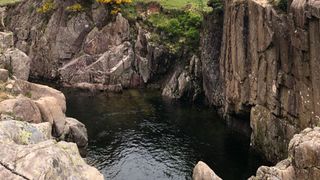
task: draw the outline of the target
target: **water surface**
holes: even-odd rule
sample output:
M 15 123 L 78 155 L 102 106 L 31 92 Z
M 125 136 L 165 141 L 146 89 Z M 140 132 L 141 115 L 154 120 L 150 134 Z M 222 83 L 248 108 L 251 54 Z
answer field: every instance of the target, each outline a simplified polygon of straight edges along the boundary
M 67 98 L 68 106 L 67 115 L 78 119 L 85 124 L 88 130 L 89 140 L 87 162 L 102 171 L 106 179 L 122 180 L 183 179 L 191 179 L 193 166 L 200 160 L 205 161 L 222 179 L 245 179 L 252 175 L 261 164 L 267 164 L 259 156 L 249 149 L 249 137 L 232 128 L 228 128 L 225 124 L 212 109 L 199 106 L 169 102 L 162 99 L 159 93 L 150 91 L 128 90 L 121 94 L 109 94 L 105 93 L 95 94 L 74 91 L 64 90 Z

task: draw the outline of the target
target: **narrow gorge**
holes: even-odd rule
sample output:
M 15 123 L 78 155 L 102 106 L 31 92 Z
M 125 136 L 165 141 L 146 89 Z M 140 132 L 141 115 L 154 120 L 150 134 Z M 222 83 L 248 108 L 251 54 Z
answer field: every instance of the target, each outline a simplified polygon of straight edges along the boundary
M 167 1 L 157 0 L 153 1 L 127 0 L 123 1 L 87 0 L 22 0 L 4 3 L 0 10 L 0 119 L 0 179 L 79 179 L 192 179 L 196 180 L 235 179 L 307 179 L 320 179 L 320 62 L 320 0 L 251 0 Z

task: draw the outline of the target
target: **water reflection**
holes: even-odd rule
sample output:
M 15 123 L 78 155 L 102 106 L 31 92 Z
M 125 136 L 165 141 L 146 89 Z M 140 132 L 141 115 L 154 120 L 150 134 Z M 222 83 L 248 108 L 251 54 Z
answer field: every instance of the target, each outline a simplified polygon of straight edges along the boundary
M 174 103 L 174 104 L 165 102 L 158 93 L 145 91 L 133 90 L 127 91 L 122 94 L 91 94 L 65 90 L 68 104 L 68 109 L 67 114 L 80 120 L 86 124 L 90 140 L 88 150 L 88 162 L 96 167 L 105 175 L 106 179 L 136 180 L 151 179 L 190 179 L 192 174 L 192 170 L 197 161 L 202 160 L 212 167 L 218 175 L 225 179 L 244 179 L 248 177 L 256 171 L 257 167 L 264 163 L 259 157 L 249 150 L 249 137 L 240 134 L 236 131 L 227 128 L 221 119 L 220 120 L 213 110 L 202 107 L 191 107 L 190 105 Z

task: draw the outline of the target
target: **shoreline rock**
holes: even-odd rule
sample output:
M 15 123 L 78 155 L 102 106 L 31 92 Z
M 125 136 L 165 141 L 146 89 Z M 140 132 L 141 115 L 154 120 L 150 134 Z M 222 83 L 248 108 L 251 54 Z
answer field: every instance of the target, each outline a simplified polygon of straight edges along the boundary
M 38 130 L 35 125 L 33 130 L 29 127 L 33 125 L 28 125 L 26 129 L 22 129 L 19 136 L 20 141 L 15 140 L 14 142 L 9 142 L 12 141 L 11 137 L 5 138 L 0 135 L 1 146 L 0 155 L 0 174 L 2 178 L 9 179 L 19 176 L 23 179 L 83 179 L 92 180 L 90 179 L 104 180 L 103 175 L 96 169 L 86 164 L 80 155 L 76 144 L 72 143 L 68 143 L 63 141 L 57 142 L 49 137 L 42 136 L 42 140 L 38 137 L 41 131 L 46 131 L 45 134 L 50 134 L 51 130 L 47 128 L 44 130 Z M 0 127 L 2 127 L 4 122 L 13 124 L 12 126 L 23 123 L 24 122 L 10 121 L 0 121 Z M 35 139 L 34 142 L 30 140 Z M 47 125 L 50 123 L 44 123 Z
M 270 179 L 289 180 L 293 180 L 297 179 L 302 180 L 315 180 L 320 178 L 320 127 L 313 128 L 308 128 L 304 130 L 300 133 L 295 135 L 292 139 L 289 144 L 288 151 L 288 158 L 280 162 L 276 165 L 272 167 L 262 166 L 257 170 L 256 176 L 252 176 L 249 180 L 265 180 Z
M 5 37 L 1 37 L 4 33 L 0 34 L 0 47 L 2 47 L 0 54 L 0 66 L 10 69 L 0 69 L 0 96 L 0 177 L 6 179 L 83 179 L 92 180 L 90 179 L 104 180 L 103 176 L 97 169 L 86 164 L 79 151 L 86 148 L 88 143 L 88 137 L 85 125 L 72 118 L 66 117 L 66 99 L 63 93 L 50 87 L 25 81 L 29 78 L 30 66 L 30 58 L 21 51 L 16 49 L 12 51 L 4 48 L 12 48 L 13 44 L 12 33 L 7 33 Z M 5 54 L 10 51 L 9 55 Z
M 193 170 L 193 174 L 192 179 L 195 180 L 222 180 L 219 176 L 215 174 L 215 173 L 208 165 L 201 161 L 199 161 L 196 165 Z

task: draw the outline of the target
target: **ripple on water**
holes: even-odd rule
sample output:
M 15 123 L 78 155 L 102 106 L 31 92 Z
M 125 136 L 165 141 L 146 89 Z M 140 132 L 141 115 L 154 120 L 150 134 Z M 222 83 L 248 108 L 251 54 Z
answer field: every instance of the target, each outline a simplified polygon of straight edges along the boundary
M 68 115 L 77 118 L 87 125 L 89 137 L 88 157 L 87 158 L 88 163 L 96 167 L 105 175 L 106 179 L 132 180 L 169 179 L 190 179 L 192 174 L 192 170 L 197 161 L 203 160 L 213 168 L 219 176 L 225 179 L 245 179 L 255 172 L 257 167 L 264 163 L 261 159 L 249 150 L 249 137 L 245 136 L 226 128 L 225 125 L 212 110 L 204 108 L 194 107 L 178 104 L 172 104 L 162 101 L 160 96 L 152 92 L 128 91 L 120 95 L 107 95 L 100 94 L 93 96 L 86 94 L 80 94 L 76 92 L 67 92 L 66 96 L 68 100 Z

